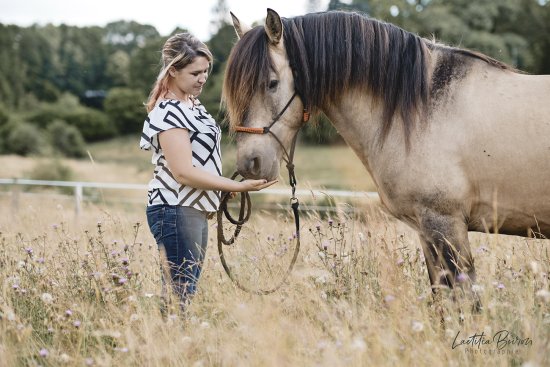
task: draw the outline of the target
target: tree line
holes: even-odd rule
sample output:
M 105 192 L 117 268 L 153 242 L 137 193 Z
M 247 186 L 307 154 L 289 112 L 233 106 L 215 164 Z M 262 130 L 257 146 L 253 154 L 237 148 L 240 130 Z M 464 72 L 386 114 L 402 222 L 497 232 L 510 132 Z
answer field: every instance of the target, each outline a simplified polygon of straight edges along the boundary
M 79 27 L 64 25 L 35 25 L 28 27 L 0 24 L 0 118 L 0 153 L 36 154 L 49 149 L 56 149 L 69 156 L 84 156 L 84 143 L 115 137 L 119 135 L 139 133 L 145 115 L 144 102 L 160 68 L 160 49 L 167 36 L 161 36 L 153 26 L 130 21 L 117 21 L 102 27 Z M 452 45 L 476 50 L 528 72 L 538 74 L 550 74 L 550 0 L 452 0 L 359 0 L 347 1 L 331 0 L 327 9 L 318 9 L 318 1 L 310 0 L 308 10 L 351 10 L 365 13 L 375 18 L 395 24 L 408 31 Z M 206 41 L 215 57 L 214 69 L 200 99 L 212 115 L 221 121 L 220 98 L 225 62 L 236 38 L 233 28 L 227 21 L 225 1 L 219 0 L 211 15 L 215 29 L 211 38 Z M 340 139 L 325 118 L 321 118 L 320 127 L 305 131 L 304 139 L 311 142 L 331 143 Z M 186 30 L 175 28 L 171 34 Z

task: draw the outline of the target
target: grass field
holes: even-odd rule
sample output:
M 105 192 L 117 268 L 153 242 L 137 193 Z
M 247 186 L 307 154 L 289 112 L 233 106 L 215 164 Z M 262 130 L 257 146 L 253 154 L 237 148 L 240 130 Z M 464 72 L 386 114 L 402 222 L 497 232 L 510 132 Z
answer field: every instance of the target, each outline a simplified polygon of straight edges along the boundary
M 75 217 L 71 201 L 56 197 L 21 197 L 17 211 L 12 206 L 9 195 L 0 196 L 0 366 L 462 366 L 550 366 L 550 250 L 549 241 L 472 233 L 470 237 L 478 272 L 477 288 L 483 305 L 482 312 L 473 314 L 465 301 L 433 303 L 424 261 L 414 231 L 383 214 L 376 202 L 358 204 L 356 215 L 337 211 L 328 218 L 312 211 L 301 215 L 302 247 L 295 270 L 280 290 L 268 296 L 251 295 L 238 290 L 223 272 L 216 249 L 216 222 L 211 221 L 209 247 L 198 294 L 184 314 L 172 306 L 164 317 L 159 308 L 160 278 L 158 249 L 146 225 L 142 204 L 121 206 L 88 203 L 79 217 Z M 276 284 L 290 260 L 294 244 L 291 213 L 256 211 L 235 246 L 225 251 L 237 277 L 251 287 L 269 287 Z M 139 182 L 150 175 L 148 165 L 139 166 L 150 156 L 124 148 L 125 144 L 104 143 L 91 148 L 95 163 L 66 161 L 81 178 L 97 181 Z M 344 147 L 314 153 L 318 159 L 304 160 L 301 182 L 333 188 L 370 189 L 366 186 L 347 186 L 359 171 L 340 162 L 358 161 Z M 0 157 L 3 168 L 12 166 L 9 176 L 33 167 L 25 158 Z M 299 147 L 298 157 L 312 148 Z

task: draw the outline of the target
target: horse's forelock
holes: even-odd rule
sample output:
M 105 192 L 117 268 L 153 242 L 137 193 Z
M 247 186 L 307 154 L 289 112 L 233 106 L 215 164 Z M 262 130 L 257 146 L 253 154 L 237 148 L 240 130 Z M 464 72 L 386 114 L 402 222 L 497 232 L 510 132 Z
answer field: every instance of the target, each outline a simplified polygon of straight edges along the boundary
M 223 98 L 225 103 L 230 126 L 233 127 L 240 125 L 245 119 L 248 112 L 248 107 L 254 95 L 264 88 L 269 79 L 269 74 L 272 67 L 268 52 L 268 45 L 266 33 L 263 27 L 258 26 L 245 33 L 232 50 L 228 60 L 224 78 L 223 91 Z

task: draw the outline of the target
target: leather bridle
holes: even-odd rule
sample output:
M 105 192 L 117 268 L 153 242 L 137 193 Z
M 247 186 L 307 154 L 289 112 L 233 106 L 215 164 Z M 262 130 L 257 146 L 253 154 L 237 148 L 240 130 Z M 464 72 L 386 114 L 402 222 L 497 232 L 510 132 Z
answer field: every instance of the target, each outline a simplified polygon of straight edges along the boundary
M 268 126 L 259 128 L 239 126 L 235 127 L 235 132 L 255 134 L 270 134 L 279 143 L 283 150 L 284 154 L 283 159 L 286 163 L 289 174 L 289 183 L 292 189 L 292 195 L 290 201 L 294 216 L 296 233 L 296 245 L 291 262 L 281 281 L 275 286 L 269 290 L 252 289 L 241 284 L 233 275 L 225 259 L 223 252 L 223 245 L 229 245 L 233 244 L 238 236 L 243 225 L 249 220 L 251 212 L 251 200 L 248 192 L 241 192 L 241 201 L 238 220 L 232 217 L 227 207 L 227 202 L 230 196 L 229 193 L 225 193 L 222 197 L 219 210 L 217 214 L 218 250 L 223 268 L 229 277 L 235 284 L 240 289 L 247 292 L 261 295 L 265 295 L 274 292 L 282 286 L 291 272 L 296 262 L 300 247 L 299 202 L 295 195 L 297 182 L 295 176 L 293 158 L 298 134 L 300 129 L 297 130 L 293 137 L 289 152 L 285 147 L 280 139 L 273 133 L 271 129 L 279 120 L 299 93 L 295 91 L 289 100 Z M 236 226 L 233 235 L 229 240 L 225 238 L 223 231 L 223 217 L 223 213 L 229 221 Z M 310 115 L 309 110 L 304 103 L 304 108 L 302 118 L 302 123 L 306 123 L 309 119 Z M 236 171 L 231 178 L 234 179 L 239 175 Z

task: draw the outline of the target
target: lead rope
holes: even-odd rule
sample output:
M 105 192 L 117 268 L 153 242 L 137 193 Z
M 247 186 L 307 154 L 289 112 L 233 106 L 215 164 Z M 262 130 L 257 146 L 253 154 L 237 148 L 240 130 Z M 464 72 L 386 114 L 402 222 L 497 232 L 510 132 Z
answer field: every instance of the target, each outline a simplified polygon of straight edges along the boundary
M 283 285 L 294 268 L 300 248 L 299 213 L 299 204 L 298 200 L 295 196 L 296 180 L 294 176 L 293 164 L 289 171 L 289 178 L 292 188 L 292 197 L 290 200 L 295 222 L 296 230 L 296 244 L 292 259 L 282 279 L 277 285 L 270 289 L 265 290 L 261 289 L 252 289 L 240 283 L 238 279 L 234 277 L 226 261 L 223 251 L 223 245 L 232 245 L 237 238 L 243 225 L 249 220 L 251 213 L 251 201 L 249 192 L 240 192 L 240 206 L 238 219 L 235 219 L 230 213 L 227 207 L 227 203 L 229 198 L 229 193 L 224 193 L 221 200 L 220 207 L 217 213 L 218 251 L 223 268 L 228 276 L 239 289 L 252 294 L 265 295 L 275 292 Z M 236 226 L 232 236 L 229 240 L 225 238 L 223 227 L 223 214 L 227 220 Z M 236 171 L 230 179 L 234 179 L 239 175 Z
M 227 207 L 227 202 L 231 193 L 224 193 L 220 202 L 220 208 L 217 213 L 218 251 L 223 268 L 228 276 L 238 288 L 246 292 L 259 295 L 266 295 L 274 292 L 282 286 L 294 268 L 300 248 L 299 200 L 296 197 L 296 187 L 297 183 L 294 170 L 293 158 L 299 130 L 295 134 L 292 140 L 290 151 L 287 151 L 278 137 L 271 131 L 271 127 L 276 123 L 291 104 L 298 93 L 295 91 L 284 107 L 268 126 L 262 128 L 246 127 L 236 127 L 235 131 L 239 132 L 257 134 L 270 134 L 281 146 L 284 154 L 283 159 L 286 163 L 289 175 L 289 183 L 292 189 L 292 195 L 290 201 L 294 217 L 296 229 L 296 245 L 292 259 L 282 279 L 277 285 L 270 289 L 265 290 L 259 289 L 252 289 L 241 284 L 233 275 L 226 261 L 223 251 L 223 245 L 232 245 L 236 240 L 240 232 L 243 225 L 249 220 L 251 213 L 251 200 L 248 192 L 241 192 L 239 215 L 238 220 L 231 216 Z M 233 235 L 230 239 L 226 239 L 223 232 L 223 214 L 232 224 L 236 225 Z M 309 109 L 305 106 L 303 112 L 302 122 L 307 122 L 310 116 Z M 230 179 L 234 179 L 239 175 L 236 171 Z

